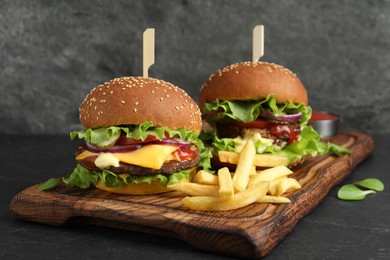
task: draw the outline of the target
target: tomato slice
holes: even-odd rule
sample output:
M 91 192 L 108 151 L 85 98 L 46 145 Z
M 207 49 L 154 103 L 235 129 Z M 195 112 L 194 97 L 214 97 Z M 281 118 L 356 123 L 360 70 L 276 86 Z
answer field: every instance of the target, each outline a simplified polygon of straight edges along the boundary
M 154 136 L 149 136 L 144 140 L 143 141 L 139 139 L 129 138 L 125 136 L 127 135 L 121 135 L 118 139 L 116 143 L 116 145 L 127 145 L 140 144 L 154 141 L 158 140 L 158 138 Z
M 191 160 L 195 158 L 196 156 L 196 152 L 195 152 L 189 148 L 185 147 L 181 147 L 175 151 L 173 155 L 177 158 L 179 158 L 181 161 L 186 160 Z
M 254 121 L 246 123 L 237 121 L 234 121 L 233 123 L 234 125 L 241 128 L 255 128 L 262 129 L 267 128 L 269 127 L 271 123 L 265 120 L 256 120 Z

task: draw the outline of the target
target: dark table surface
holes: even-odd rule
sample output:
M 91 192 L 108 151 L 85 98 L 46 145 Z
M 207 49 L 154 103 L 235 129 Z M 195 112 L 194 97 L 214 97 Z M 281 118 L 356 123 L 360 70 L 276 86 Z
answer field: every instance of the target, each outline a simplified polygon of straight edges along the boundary
M 34 136 L 0 135 L 1 146 L 0 153 L 1 162 L 0 179 L 0 249 L 0 259 L 151 259 L 229 259 L 229 257 L 202 252 L 192 248 L 183 241 L 140 233 L 90 226 L 53 227 L 15 219 L 9 212 L 10 201 L 16 194 L 26 188 L 52 177 L 58 177 L 68 174 L 74 167 L 74 150 L 77 144 L 69 140 L 68 136 Z M 390 136 L 378 135 L 374 137 L 376 148 L 374 153 L 354 169 L 351 175 L 340 185 L 331 190 L 326 199 L 310 214 L 301 220 L 293 231 L 264 259 L 390 259 L 390 187 L 389 154 Z M 381 178 L 385 185 L 385 191 L 369 196 L 363 201 L 350 202 L 338 200 L 336 196 L 337 191 L 342 184 L 350 183 L 369 177 Z

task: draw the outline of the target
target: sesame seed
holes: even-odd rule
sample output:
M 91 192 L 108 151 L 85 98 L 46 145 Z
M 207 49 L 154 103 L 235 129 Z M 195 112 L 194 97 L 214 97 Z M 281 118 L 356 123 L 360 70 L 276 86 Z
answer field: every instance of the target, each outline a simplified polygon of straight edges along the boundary
M 110 94 L 113 94 L 113 91 L 110 91 Z
M 135 108 L 133 110 L 135 114 L 137 112 L 137 108 Z
M 168 94 L 165 96 L 169 98 L 171 96 Z
M 138 100 L 137 103 L 136 101 L 134 105 L 138 105 L 139 104 Z
M 160 101 L 163 101 L 163 97 L 162 98 L 161 96 Z
M 125 101 L 123 100 L 120 102 L 123 104 L 125 104 Z

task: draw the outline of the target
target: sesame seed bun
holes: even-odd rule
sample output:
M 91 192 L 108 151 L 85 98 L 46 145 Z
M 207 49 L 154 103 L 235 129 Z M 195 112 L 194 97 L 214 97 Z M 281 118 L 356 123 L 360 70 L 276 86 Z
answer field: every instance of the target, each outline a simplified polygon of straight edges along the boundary
M 209 77 L 208 81 L 203 84 L 200 94 L 200 108 L 206 103 L 211 102 L 216 99 L 227 100 L 253 100 L 265 98 L 270 94 L 275 94 L 277 102 L 290 102 L 308 104 L 308 98 L 306 90 L 299 78 L 291 71 L 279 65 L 266 62 L 243 62 L 230 65 L 219 70 L 214 74 Z
M 108 187 L 103 184 L 99 181 L 96 186 L 98 189 L 113 193 L 132 195 L 142 195 L 155 194 L 162 193 L 170 191 L 168 188 L 161 186 L 159 182 L 148 183 L 132 184 L 128 184 L 124 186 L 116 187 Z
M 80 121 L 85 128 L 98 128 L 116 125 L 140 124 L 150 120 L 156 126 L 164 126 L 174 130 L 175 129 L 184 128 L 199 133 L 201 129 L 201 116 L 199 108 L 193 99 L 182 89 L 170 83 L 155 78 L 133 77 L 122 77 L 113 79 L 98 86 L 90 92 L 82 103 L 79 110 L 80 114 Z

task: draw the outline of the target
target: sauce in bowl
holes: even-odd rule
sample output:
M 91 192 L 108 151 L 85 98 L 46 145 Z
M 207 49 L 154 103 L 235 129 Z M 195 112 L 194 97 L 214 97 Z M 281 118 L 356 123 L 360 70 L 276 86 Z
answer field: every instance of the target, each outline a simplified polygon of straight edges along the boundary
M 339 125 L 339 116 L 335 114 L 327 112 L 319 111 L 314 111 L 313 110 L 311 119 L 309 120 L 309 124 L 313 126 L 314 129 L 318 132 L 320 136 L 325 137 L 330 137 L 336 135 L 338 131 Z

